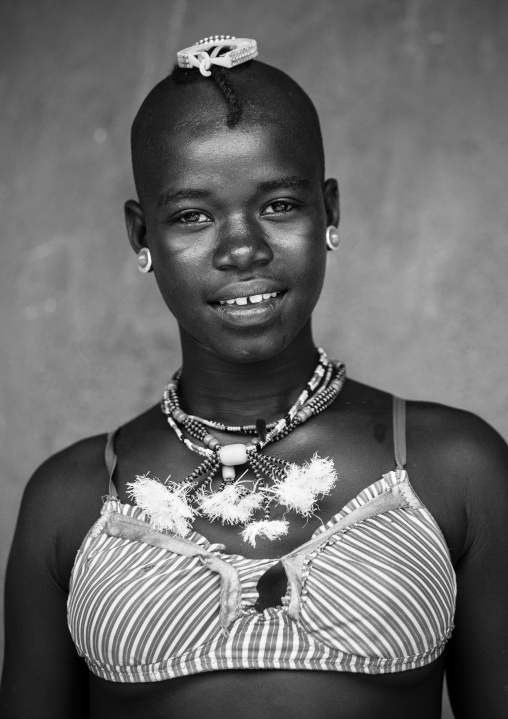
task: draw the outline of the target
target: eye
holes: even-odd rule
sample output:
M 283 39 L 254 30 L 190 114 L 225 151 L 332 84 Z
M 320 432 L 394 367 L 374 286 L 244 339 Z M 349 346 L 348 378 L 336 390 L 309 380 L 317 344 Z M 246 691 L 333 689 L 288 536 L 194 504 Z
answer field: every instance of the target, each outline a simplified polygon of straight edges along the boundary
M 176 221 L 183 224 L 195 224 L 208 223 L 212 221 L 209 216 L 204 213 L 197 210 L 188 210 L 183 212 L 177 216 Z
M 264 215 L 279 215 L 287 213 L 294 209 L 294 204 L 286 200 L 276 200 L 267 205 L 264 209 L 262 213 Z

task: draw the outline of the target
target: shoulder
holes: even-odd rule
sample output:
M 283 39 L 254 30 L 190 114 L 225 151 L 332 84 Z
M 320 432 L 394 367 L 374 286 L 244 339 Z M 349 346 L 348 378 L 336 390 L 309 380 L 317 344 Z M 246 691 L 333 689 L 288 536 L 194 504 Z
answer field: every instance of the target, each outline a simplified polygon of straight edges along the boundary
M 108 474 L 104 460 L 106 435 L 99 435 L 82 440 L 50 457 L 35 472 L 24 490 L 13 547 L 39 556 L 40 562 L 44 564 L 52 576 L 62 587 L 66 588 L 75 555 L 85 535 L 100 514 L 102 498 L 108 491 Z
M 482 481 L 486 472 L 493 474 L 489 481 L 505 483 L 508 466 L 508 446 L 498 432 L 480 417 L 471 412 L 437 403 L 411 400 L 405 400 L 408 465 L 414 467 L 439 468 L 439 474 L 459 478 L 462 485 L 467 484 L 472 488 L 475 482 Z M 336 422 L 357 421 L 369 424 L 380 422 L 387 428 L 393 426 L 393 396 L 386 392 L 349 379 L 335 408 L 341 410 L 337 413 Z
M 412 443 L 418 452 L 431 452 L 433 457 L 448 474 L 466 476 L 472 480 L 484 475 L 486 471 L 508 470 L 508 445 L 495 429 L 478 416 L 470 412 L 436 403 L 406 401 L 408 444 Z
M 84 439 L 64 449 L 48 458 L 33 474 L 26 487 L 24 495 L 24 501 L 37 501 L 42 503 L 46 510 L 55 505 L 66 505 L 73 502 L 86 499 L 87 495 L 107 490 L 108 475 L 104 460 L 105 448 L 107 435 L 103 434 Z
M 424 503 L 431 508 L 432 513 L 439 516 L 444 525 L 455 529 L 454 537 L 461 536 L 460 555 L 486 540 L 486 534 L 506 535 L 505 525 L 508 512 L 508 446 L 498 432 L 485 421 L 473 413 L 440 404 L 408 401 L 407 406 L 407 423 L 408 471 L 417 491 L 425 496 Z

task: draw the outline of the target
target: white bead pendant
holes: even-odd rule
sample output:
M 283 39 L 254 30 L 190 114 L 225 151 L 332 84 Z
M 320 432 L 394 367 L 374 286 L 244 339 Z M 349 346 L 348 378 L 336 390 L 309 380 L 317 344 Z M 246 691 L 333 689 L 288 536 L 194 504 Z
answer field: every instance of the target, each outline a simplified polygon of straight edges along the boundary
M 222 466 L 222 475 L 224 480 L 234 480 L 236 475 L 235 470 L 235 466 L 241 465 L 247 463 L 247 448 L 245 444 L 237 443 L 238 444 L 223 445 L 219 451 L 219 456 Z

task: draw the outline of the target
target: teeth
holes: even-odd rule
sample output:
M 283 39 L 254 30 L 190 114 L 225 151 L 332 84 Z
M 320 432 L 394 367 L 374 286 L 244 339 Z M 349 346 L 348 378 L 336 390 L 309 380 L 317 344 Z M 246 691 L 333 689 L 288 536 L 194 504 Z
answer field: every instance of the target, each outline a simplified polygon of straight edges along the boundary
M 231 299 L 224 301 L 219 301 L 219 304 L 224 305 L 224 304 L 233 305 L 245 305 L 249 302 L 255 304 L 268 299 L 272 297 L 276 297 L 278 294 L 276 291 L 271 293 L 265 293 L 251 296 L 247 297 L 242 297 Z

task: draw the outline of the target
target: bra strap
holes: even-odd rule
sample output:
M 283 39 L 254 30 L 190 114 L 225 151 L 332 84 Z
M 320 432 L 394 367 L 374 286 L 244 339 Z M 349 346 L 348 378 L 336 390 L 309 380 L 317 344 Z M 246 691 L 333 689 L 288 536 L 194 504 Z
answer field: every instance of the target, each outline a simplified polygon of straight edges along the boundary
M 406 451 L 406 405 L 405 400 L 395 396 L 393 398 L 393 423 L 394 445 L 394 451 L 397 468 L 397 470 L 402 470 L 407 462 Z
M 117 462 L 117 456 L 114 449 L 114 442 L 118 429 L 107 434 L 107 439 L 104 458 L 109 477 L 109 485 L 108 494 L 113 497 L 119 497 L 113 481 L 113 476 Z

